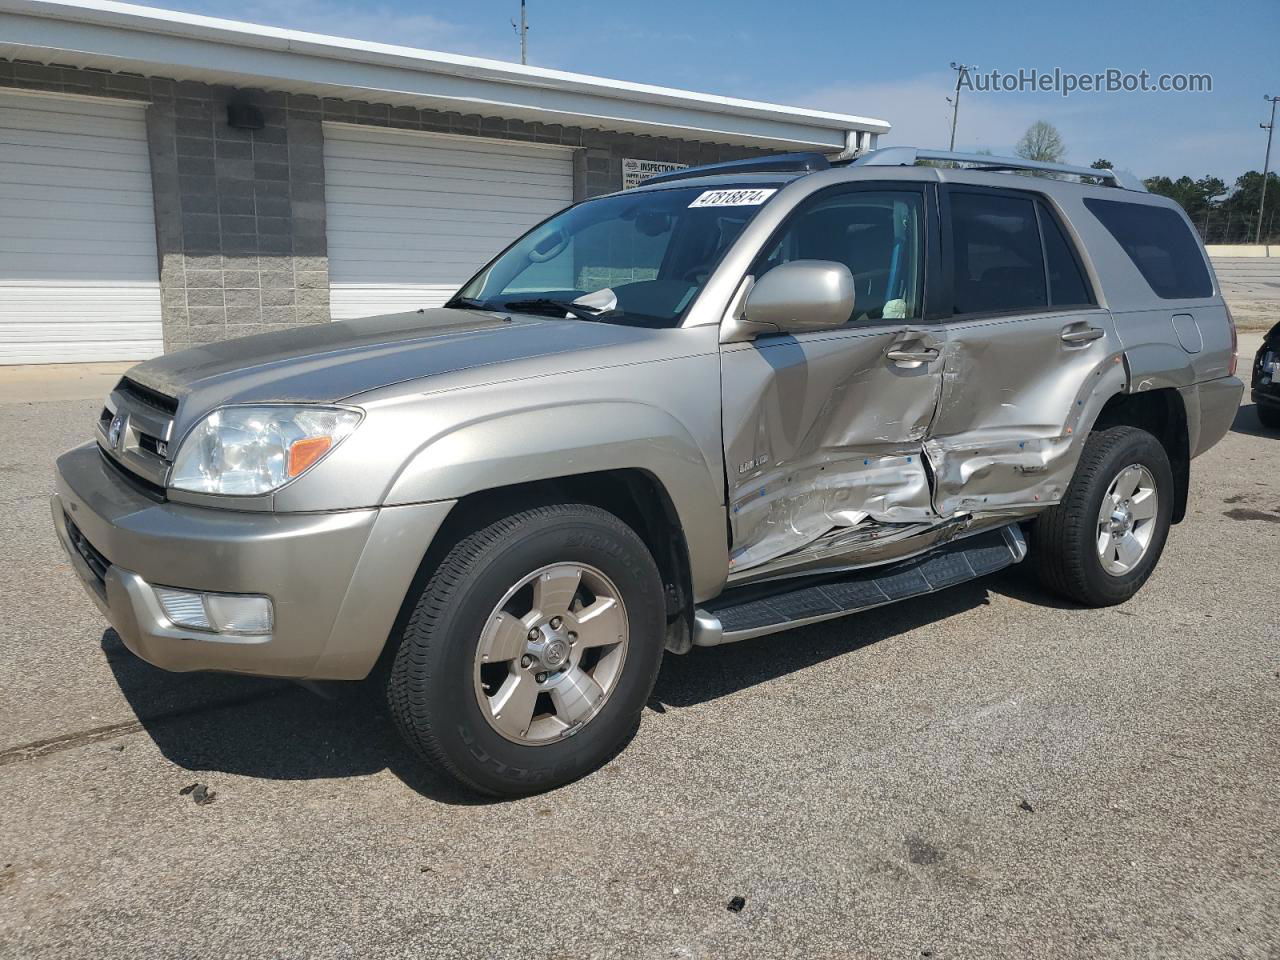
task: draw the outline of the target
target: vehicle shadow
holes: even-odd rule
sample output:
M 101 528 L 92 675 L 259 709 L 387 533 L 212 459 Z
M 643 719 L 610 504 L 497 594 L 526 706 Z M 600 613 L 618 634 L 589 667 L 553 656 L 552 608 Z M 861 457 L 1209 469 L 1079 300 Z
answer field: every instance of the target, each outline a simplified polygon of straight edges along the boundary
M 931 594 L 813 625 L 719 647 L 696 648 L 685 656 L 666 656 L 649 707 L 661 713 L 668 707 L 680 708 L 711 701 L 821 663 L 913 629 L 944 621 L 949 617 L 988 603 L 993 578 L 985 578 Z
M 1271 439 L 1280 439 L 1280 432 L 1264 427 L 1258 417 L 1256 403 L 1249 403 L 1241 406 L 1238 411 L 1231 426 L 1232 432 L 1244 435 L 1263 437 Z
M 341 684 L 339 696 L 325 697 L 288 681 L 210 673 L 173 674 L 152 666 L 127 650 L 114 630 L 104 632 L 101 647 L 116 680 L 145 731 L 168 760 L 195 774 L 210 771 L 281 781 L 355 777 L 389 770 L 410 788 L 431 799 L 448 804 L 471 805 L 492 802 L 466 792 L 431 771 L 401 740 L 373 683 Z
M 1040 607 L 1058 610 L 1079 610 L 1086 609 L 1080 604 L 1058 595 L 1045 588 L 1037 578 L 1033 567 L 1030 561 L 1025 561 L 989 577 L 984 581 L 988 588 L 994 593 Z
M 167 760 L 193 773 L 217 772 L 272 780 L 312 780 L 364 776 L 388 770 L 420 795 L 450 805 L 480 805 L 497 801 L 468 793 L 434 772 L 408 749 L 395 729 L 378 688 L 373 682 L 329 685 L 338 695 L 325 697 L 288 681 L 210 673 L 173 674 L 156 668 L 129 652 L 113 629 L 103 633 L 101 647 L 118 684 L 142 726 Z M 721 647 L 696 649 L 686 656 L 666 656 L 649 707 L 657 712 L 708 702 L 812 666 L 919 627 L 942 623 L 949 617 L 988 603 L 990 589 L 1039 603 L 1056 603 L 1007 570 L 1002 574 L 844 618 Z

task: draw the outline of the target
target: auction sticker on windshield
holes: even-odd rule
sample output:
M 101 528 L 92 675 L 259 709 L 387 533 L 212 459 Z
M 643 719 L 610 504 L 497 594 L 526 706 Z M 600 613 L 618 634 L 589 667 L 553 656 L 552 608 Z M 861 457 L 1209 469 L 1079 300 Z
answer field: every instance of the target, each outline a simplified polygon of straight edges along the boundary
M 689 208 L 708 207 L 743 206 L 760 205 L 777 192 L 776 188 L 757 189 L 713 190 L 704 192 L 689 204 Z

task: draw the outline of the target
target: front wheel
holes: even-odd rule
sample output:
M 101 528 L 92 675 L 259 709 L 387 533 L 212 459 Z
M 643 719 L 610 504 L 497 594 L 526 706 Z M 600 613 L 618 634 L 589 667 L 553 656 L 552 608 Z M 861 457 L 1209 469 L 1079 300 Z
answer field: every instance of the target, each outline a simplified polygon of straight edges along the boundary
M 1170 527 L 1174 490 L 1172 471 L 1164 448 L 1152 434 L 1134 427 L 1119 426 L 1090 434 L 1063 502 L 1039 514 L 1033 528 L 1033 558 L 1040 580 L 1053 591 L 1092 608 L 1120 604 L 1134 595 L 1150 576 L 1162 552 Z
M 498 520 L 462 538 L 440 563 L 418 599 L 392 668 L 388 689 L 391 711 L 404 737 L 421 756 L 468 788 L 493 795 L 516 796 L 553 788 L 587 774 L 615 754 L 633 734 L 655 681 L 663 649 L 665 606 L 661 578 L 648 549 L 631 528 L 606 511 L 588 505 L 564 504 L 533 508 Z

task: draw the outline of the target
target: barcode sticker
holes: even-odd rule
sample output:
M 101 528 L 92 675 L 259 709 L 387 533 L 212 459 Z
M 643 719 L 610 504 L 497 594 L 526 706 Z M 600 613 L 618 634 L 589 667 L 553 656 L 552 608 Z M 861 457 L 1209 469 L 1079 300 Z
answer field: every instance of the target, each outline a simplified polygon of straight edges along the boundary
M 689 208 L 710 207 L 743 206 L 760 205 L 777 192 L 776 188 L 766 188 L 762 189 L 743 189 L 706 191 L 689 204 Z

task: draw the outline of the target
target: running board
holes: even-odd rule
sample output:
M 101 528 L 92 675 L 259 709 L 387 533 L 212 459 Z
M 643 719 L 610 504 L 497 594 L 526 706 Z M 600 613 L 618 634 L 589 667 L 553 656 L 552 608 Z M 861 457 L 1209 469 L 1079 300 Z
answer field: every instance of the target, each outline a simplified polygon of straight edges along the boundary
M 815 581 L 811 579 L 801 586 L 786 591 L 787 581 L 755 585 L 721 595 L 695 612 L 693 645 L 712 646 L 753 638 L 851 614 L 913 597 L 924 595 L 993 573 L 1021 561 L 1027 554 L 1027 543 L 1017 523 L 953 541 L 933 551 L 908 560 Z

